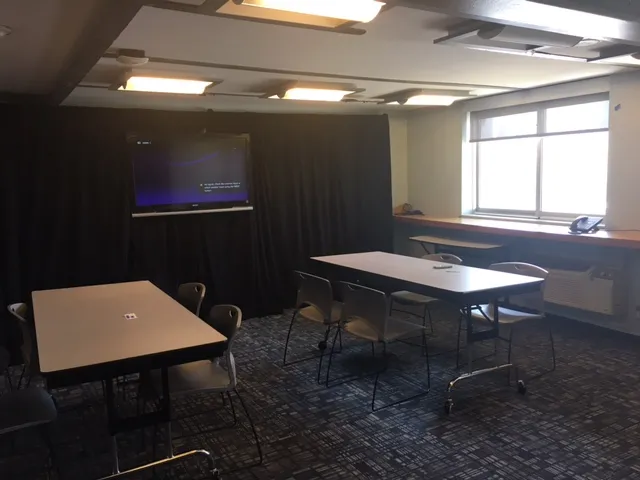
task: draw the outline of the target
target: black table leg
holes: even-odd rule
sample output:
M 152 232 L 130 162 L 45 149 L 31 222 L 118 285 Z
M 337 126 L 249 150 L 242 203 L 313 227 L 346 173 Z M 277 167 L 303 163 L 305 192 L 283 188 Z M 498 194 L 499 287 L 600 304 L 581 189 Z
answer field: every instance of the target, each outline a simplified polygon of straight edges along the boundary
M 113 386 L 113 379 L 109 378 L 104 382 L 105 386 L 104 391 L 107 409 L 108 427 L 112 442 L 112 454 L 113 458 L 112 475 L 103 478 L 100 480 L 110 480 L 124 478 L 149 469 L 182 461 L 193 456 L 205 457 L 210 478 L 217 479 L 219 474 L 215 466 L 214 458 L 208 451 L 200 449 L 174 455 L 171 438 L 170 394 L 168 376 L 168 370 L 165 366 L 161 371 L 161 377 L 162 391 L 158 411 L 140 415 L 130 418 L 120 418 L 117 411 Z M 157 424 L 164 422 L 167 426 L 167 458 L 140 466 L 123 472 L 120 471 L 116 436 L 118 433 Z
M 473 347 L 475 343 L 490 339 L 494 339 L 496 343 L 496 348 L 499 340 L 499 320 L 498 301 L 492 302 L 493 308 L 493 317 L 491 329 L 478 332 L 473 332 L 472 306 L 467 305 L 463 307 L 462 311 L 466 320 L 467 328 L 467 372 L 450 381 L 447 388 L 447 398 L 445 402 L 445 413 L 450 414 L 454 405 L 451 393 L 455 385 L 460 381 L 494 372 L 499 370 L 510 369 L 514 366 L 511 363 L 497 364 L 497 358 L 495 366 L 478 370 L 473 370 Z

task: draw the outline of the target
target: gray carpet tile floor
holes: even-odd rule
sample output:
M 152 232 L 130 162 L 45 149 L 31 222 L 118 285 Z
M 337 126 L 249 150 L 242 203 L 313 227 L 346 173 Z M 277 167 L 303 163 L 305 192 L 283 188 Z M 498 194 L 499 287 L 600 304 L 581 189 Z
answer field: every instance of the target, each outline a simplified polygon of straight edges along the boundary
M 551 353 L 546 323 L 520 327 L 515 333 L 513 356 L 519 367 L 518 376 L 527 380 L 527 395 L 518 394 L 512 374 L 510 387 L 504 372 L 463 381 L 454 391 L 454 414 L 446 416 L 443 407 L 447 382 L 457 376 L 455 351 L 457 324 L 455 313 L 441 309 L 434 314 L 434 334 L 428 338 L 431 372 L 431 392 L 422 398 L 373 413 L 369 410 L 374 377 L 370 374 L 382 365 L 371 357 L 371 345 L 344 334 L 342 352 L 334 356 L 331 369 L 332 387 L 316 384 L 317 360 L 282 366 L 282 356 L 290 315 L 283 315 L 245 321 L 234 345 L 240 383 L 238 389 L 255 421 L 265 458 L 260 466 L 251 430 L 237 399 L 238 423 L 234 428 L 207 431 L 227 425 L 232 419 L 228 401 L 224 403 L 219 395 L 199 394 L 174 399 L 173 443 L 176 453 L 203 447 L 216 455 L 223 478 L 232 479 L 466 479 L 640 479 L 640 340 L 564 319 L 551 319 L 557 355 L 557 369 L 550 373 Z M 96 479 L 110 473 L 110 442 L 107 434 L 101 383 L 95 383 L 54 391 L 61 412 L 51 434 L 62 479 Z M 390 402 L 426 389 L 427 371 L 420 348 L 398 343 L 389 346 L 390 365 L 379 381 L 378 401 Z M 0 437 L 0 479 L 46 479 L 47 450 L 37 432 L 27 432 Z M 151 461 L 155 444 L 158 459 L 164 450 L 165 430 L 133 432 L 118 437 L 122 469 Z M 301 322 L 295 324 L 290 345 L 290 360 L 318 354 L 317 344 L 324 332 L 320 325 Z M 190 460 L 170 468 L 158 468 L 156 478 L 179 479 L 207 478 L 203 462 Z M 133 381 L 119 401 L 122 409 L 134 409 L 136 389 Z M 492 343 L 476 350 L 478 358 L 493 353 Z M 476 361 L 478 367 L 493 364 L 492 356 Z M 499 362 L 506 359 L 504 344 L 497 354 Z M 130 478 L 152 478 L 150 471 Z M 339 379 L 356 376 L 364 377 L 345 382 Z

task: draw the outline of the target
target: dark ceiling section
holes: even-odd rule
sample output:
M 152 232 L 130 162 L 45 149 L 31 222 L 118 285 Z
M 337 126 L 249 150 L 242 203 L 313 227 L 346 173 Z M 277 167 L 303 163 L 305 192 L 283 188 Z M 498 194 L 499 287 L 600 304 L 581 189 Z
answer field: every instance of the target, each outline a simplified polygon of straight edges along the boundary
M 0 63 L 9 67 L 0 69 L 0 103 L 37 104 L 47 103 L 56 105 L 62 102 L 91 69 L 145 3 L 144 0 L 14 0 L 0 0 L 0 21 L 12 28 L 12 33 L 0 40 Z
M 48 103 L 56 105 L 62 102 L 82 80 L 143 6 L 147 2 L 143 0 L 102 0 L 89 21 L 85 24 L 58 78 L 54 89 L 47 98 Z
M 640 23 L 574 10 L 523 0 L 401 0 L 403 6 L 470 19 L 528 28 L 551 32 L 588 37 L 600 38 L 626 44 L 640 46 Z M 607 7 L 602 7 L 597 11 L 609 12 L 609 3 L 600 1 L 601 6 L 606 3 Z M 544 3 L 579 3 L 571 0 L 553 2 L 550 0 Z

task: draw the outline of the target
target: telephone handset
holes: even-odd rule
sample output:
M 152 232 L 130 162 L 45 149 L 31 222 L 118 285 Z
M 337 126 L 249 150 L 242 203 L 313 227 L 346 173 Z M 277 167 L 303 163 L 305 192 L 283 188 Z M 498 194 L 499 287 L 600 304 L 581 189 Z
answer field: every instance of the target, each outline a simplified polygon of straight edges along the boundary
M 580 216 L 573 221 L 569 229 L 570 233 L 579 234 L 590 233 L 594 233 L 599 230 L 598 225 L 603 221 L 603 217 L 596 217 Z

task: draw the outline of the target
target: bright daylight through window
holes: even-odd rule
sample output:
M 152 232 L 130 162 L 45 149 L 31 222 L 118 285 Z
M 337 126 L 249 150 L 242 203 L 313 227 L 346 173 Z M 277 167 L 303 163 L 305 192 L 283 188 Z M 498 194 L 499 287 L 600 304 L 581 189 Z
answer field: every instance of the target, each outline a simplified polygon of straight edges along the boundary
M 605 94 L 471 113 L 471 144 L 475 154 L 475 211 L 479 213 L 520 216 L 535 218 L 565 218 L 580 215 L 604 215 L 606 210 L 609 110 L 609 97 Z

